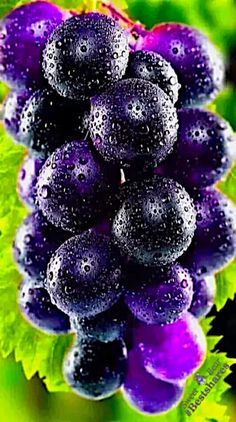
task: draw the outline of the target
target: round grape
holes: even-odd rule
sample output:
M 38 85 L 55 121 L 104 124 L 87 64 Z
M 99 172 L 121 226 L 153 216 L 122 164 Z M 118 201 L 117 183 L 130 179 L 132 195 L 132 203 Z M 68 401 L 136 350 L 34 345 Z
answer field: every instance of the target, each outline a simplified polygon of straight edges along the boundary
M 19 305 L 21 310 L 23 314 L 30 323 L 37 328 L 47 333 L 52 334 L 64 334 L 70 332 L 70 320 L 68 316 L 59 310 L 56 306 L 51 303 L 49 295 L 45 288 L 43 286 L 36 283 L 32 280 L 25 280 L 21 285 L 19 291 Z
M 212 274 L 218 271 L 234 258 L 236 254 L 236 210 L 235 206 L 229 199 L 216 189 L 212 188 L 204 188 L 196 194 L 195 202 L 197 227 L 194 236 L 193 240 L 188 250 L 181 259 L 184 265 L 194 274 L 199 278 L 203 276 Z
M 135 52 L 130 52 L 128 66 L 126 72 L 126 78 L 135 78 L 147 80 L 153 83 L 158 85 L 169 97 L 173 103 L 176 103 L 178 96 L 178 92 L 180 88 L 180 84 L 178 83 L 178 79 L 176 74 L 170 63 L 157 53 L 148 51 L 137 51 Z
M 76 138 L 81 138 L 86 132 L 84 117 L 89 107 L 88 102 L 74 101 L 63 98 L 48 88 L 36 91 L 29 99 L 24 106 L 21 116 L 19 130 L 18 141 L 26 146 L 30 149 L 32 154 L 45 158 L 53 152 L 58 147 L 66 142 Z
M 133 341 L 134 347 L 138 347 L 142 355 L 144 366 L 148 372 L 158 379 L 169 382 L 179 382 L 184 380 L 195 371 L 199 368 L 206 356 L 206 339 L 203 331 L 196 318 L 187 311 L 179 320 L 165 326 L 140 324 L 135 328 Z
M 176 182 L 171 179 L 165 178 L 155 175 L 153 178 L 124 185 L 122 198 L 124 198 L 121 206 L 116 215 L 113 222 L 113 233 L 114 239 L 120 250 L 123 254 L 128 256 L 132 261 L 149 266 L 156 266 L 165 265 L 174 262 L 189 246 L 193 236 L 195 228 L 195 211 L 191 198 L 184 188 Z
M 97 234 L 95 231 L 90 230 L 80 235 L 72 237 L 59 248 L 52 257 L 48 266 L 47 273 L 46 286 L 49 292 L 52 301 L 59 309 L 68 314 L 73 313 L 80 317 L 91 317 L 108 309 L 117 302 L 123 290 L 121 264 L 116 249 L 111 242 L 109 237 Z
M 43 281 L 45 277 L 47 265 L 51 257 L 52 253 L 56 251 L 59 246 L 68 238 L 68 233 L 62 231 L 57 229 L 48 222 L 38 210 L 26 217 L 17 231 L 13 245 L 14 258 L 22 274 L 27 278 L 31 278 L 38 281 Z
M 212 307 L 213 306 L 216 293 L 216 282 L 214 276 L 209 276 L 207 277 L 198 279 L 193 277 L 193 281 L 194 291 L 192 302 L 189 310 L 196 318 L 201 318 L 208 314 Z
M 119 338 L 124 338 L 128 331 L 128 324 L 130 321 L 130 316 L 127 309 L 121 300 L 109 309 L 90 318 L 85 317 L 81 318 L 75 313 L 71 318 L 71 322 L 73 329 L 77 332 L 79 336 L 88 337 L 102 342 L 106 342 L 115 340 Z
M 52 32 L 69 14 L 63 11 L 57 6 L 48 2 L 42 1 L 35 1 L 16 8 L 9 13 L 0 23 L 0 78 L 10 86 L 17 89 L 32 86 L 40 86 L 44 84 L 44 81 L 41 69 L 41 56 L 47 40 Z
M 39 207 L 47 219 L 56 226 L 59 226 L 66 230 L 77 232 L 93 226 L 98 222 L 113 209 L 114 195 L 118 190 L 120 181 L 120 172 L 118 168 L 115 168 L 108 163 L 104 163 L 92 148 L 89 142 L 84 140 L 77 140 L 66 144 L 59 148 L 49 157 L 41 170 L 37 185 L 37 200 Z
M 126 372 L 127 358 L 127 351 L 124 342 L 121 340 L 114 340 L 116 341 L 106 343 L 82 338 L 73 346 L 65 358 L 64 367 L 64 375 L 67 382 L 74 391 L 82 397 L 92 400 L 101 400 L 114 394 L 117 390 L 123 384 Z
M 35 205 L 36 195 L 36 191 L 35 189 L 38 176 L 41 169 L 45 161 L 35 157 L 28 156 L 25 160 L 19 172 L 18 177 L 18 187 L 17 185 L 19 195 L 25 205 L 26 204 L 30 209 L 34 209 Z
M 128 355 L 128 365 L 127 373 L 122 390 L 123 390 L 124 395 L 130 405 L 140 412 L 150 414 L 157 414 L 165 412 L 176 406 L 179 402 L 183 393 L 183 384 L 178 384 L 168 383 L 155 378 L 146 371 L 143 365 L 139 350 L 135 349 L 130 351 Z
M 32 94 L 32 90 L 28 89 L 29 90 L 24 90 L 19 92 L 17 91 L 13 91 L 9 93 L 6 100 L 4 104 L 3 113 L 3 121 L 5 128 L 10 135 L 16 140 L 18 139 L 20 122 L 21 120 L 21 114 L 24 106 L 26 102 Z
M 128 284 L 126 288 L 125 302 L 133 314 L 140 320 L 148 324 L 156 324 L 163 325 L 171 323 L 180 318 L 184 311 L 187 311 L 192 301 L 193 291 L 192 279 L 188 271 L 183 268 L 178 264 L 176 264 L 167 269 L 161 268 L 153 269 L 141 268 L 131 269 L 128 274 Z
M 107 160 L 129 164 L 134 162 L 143 164 L 145 162 L 157 162 L 161 161 L 170 153 L 177 138 L 177 133 L 178 123 L 176 110 L 168 96 L 157 86 L 148 81 L 137 79 L 127 79 L 117 83 L 115 87 L 110 92 L 93 97 L 91 101 L 90 132 L 95 147 L 102 156 Z
M 178 139 L 174 147 L 174 151 L 167 159 L 165 166 L 170 175 L 184 185 L 190 187 L 205 187 L 213 184 L 222 178 L 223 175 L 229 170 L 236 155 L 236 140 L 229 124 L 219 116 L 206 110 L 190 108 L 179 110 L 178 115 L 179 124 Z
M 178 103 L 181 107 L 201 105 L 212 101 L 222 88 L 224 80 L 224 66 L 222 57 L 218 51 L 205 35 L 193 28 L 189 26 L 177 23 L 164 23 L 156 26 L 143 37 L 140 37 L 136 47 L 138 50 L 153 51 L 158 53 L 170 63 L 176 72 L 181 88 L 179 92 L 179 99 Z
M 128 60 L 128 38 L 125 31 L 111 18 L 105 15 L 98 13 L 87 13 L 74 16 L 66 21 L 56 29 L 50 38 L 45 48 L 43 64 L 44 74 L 50 84 L 60 95 L 71 98 L 88 98 L 108 88 L 124 75 Z

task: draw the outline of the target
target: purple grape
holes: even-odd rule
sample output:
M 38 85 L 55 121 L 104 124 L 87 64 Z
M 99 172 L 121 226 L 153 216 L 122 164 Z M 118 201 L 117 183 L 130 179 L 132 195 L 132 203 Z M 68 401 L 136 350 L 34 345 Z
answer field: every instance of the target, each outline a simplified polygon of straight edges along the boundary
M 156 324 L 163 325 L 171 323 L 180 318 L 183 313 L 189 308 L 192 300 L 193 290 L 192 280 L 190 274 L 182 267 L 178 264 L 176 264 L 167 269 L 163 268 L 159 268 L 150 270 L 146 268 L 135 268 L 131 267 L 131 269 L 126 277 L 129 278 L 126 288 L 125 302 L 133 314 L 140 320 L 148 324 Z
M 213 306 L 216 293 L 216 282 L 214 276 L 209 276 L 204 278 L 198 279 L 193 277 L 193 281 L 194 291 L 192 302 L 189 310 L 196 318 L 201 318 L 208 314 L 212 307 Z
M 90 318 L 85 317 L 81 318 L 76 314 L 72 315 L 71 322 L 73 329 L 77 332 L 79 337 L 82 336 L 87 338 L 91 338 L 103 342 L 113 341 L 119 338 L 124 338 L 128 332 L 128 324 L 130 321 L 130 316 L 127 309 L 121 300 L 109 309 Z
M 41 170 L 37 185 L 37 199 L 39 207 L 47 219 L 56 226 L 59 226 L 66 230 L 77 232 L 93 226 L 99 222 L 113 207 L 113 195 L 118 191 L 120 179 L 120 172 L 118 168 L 115 168 L 108 163 L 104 163 L 91 147 L 89 142 L 84 140 L 78 140 L 66 144 L 59 148 L 49 157 Z
M 181 259 L 182 263 L 194 274 L 199 278 L 212 274 L 218 271 L 234 258 L 236 254 L 236 210 L 235 206 L 229 199 L 216 189 L 212 188 L 205 188 L 196 194 L 195 202 L 197 226 L 193 240 L 188 250 Z
M 142 38 L 140 38 L 137 44 L 137 50 L 153 51 L 158 53 L 170 63 L 174 69 L 181 85 L 178 104 L 182 107 L 201 105 L 212 101 L 222 88 L 224 80 L 224 69 L 223 60 L 220 54 L 207 37 L 196 29 L 182 24 L 174 23 L 164 23 L 156 26 Z
M 195 228 L 195 211 L 191 198 L 184 188 L 176 182 L 171 179 L 165 178 L 155 175 L 150 179 L 135 182 L 124 186 L 121 196 L 121 205 L 114 219 L 112 232 L 114 239 L 122 254 L 127 255 L 134 262 L 147 266 L 157 266 L 169 264 L 175 261 L 188 248 L 193 236 Z
M 17 89 L 32 86 L 40 86 L 44 84 L 41 68 L 41 58 L 42 52 L 47 40 L 52 32 L 69 14 L 63 11 L 57 6 L 45 1 L 36 1 L 31 3 L 18 7 L 9 13 L 0 23 L 0 78 L 10 86 Z
M 168 174 L 184 185 L 190 187 L 194 186 L 199 187 L 203 187 L 211 185 L 220 180 L 225 173 L 230 167 L 235 156 L 236 148 L 236 140 L 229 124 L 223 119 L 214 113 L 200 109 L 193 109 L 183 109 L 178 111 L 179 126 L 178 139 L 174 147 L 173 153 L 168 157 L 164 166 Z
M 87 13 L 74 16 L 61 25 L 54 31 L 47 44 L 44 53 L 43 67 L 45 76 L 50 84 L 60 95 L 70 98 L 88 98 L 107 89 L 124 75 L 128 60 L 128 38 L 125 31 L 119 26 L 115 20 L 105 15 L 98 13 Z
M 44 163 L 44 160 L 39 159 L 35 157 L 28 156 L 25 160 L 22 166 L 18 175 L 18 191 L 19 195 L 25 205 L 26 204 L 32 210 L 35 206 L 36 193 L 35 188 L 40 169 L 41 169 Z
M 128 401 L 130 405 L 140 412 L 150 414 L 157 414 L 165 412 L 169 410 L 178 404 L 183 394 L 183 384 L 178 384 L 168 383 L 155 378 L 146 371 L 143 365 L 139 350 L 135 349 L 130 351 L 128 355 L 128 368 L 126 377 L 124 382 L 123 391 L 125 397 Z
M 113 89 L 109 92 L 92 98 L 91 102 L 90 133 L 95 147 L 102 156 L 107 160 L 121 163 L 126 165 L 134 162 L 138 164 L 145 162 L 158 162 L 164 159 L 170 152 L 177 138 L 177 130 L 178 126 L 176 110 L 168 96 L 157 86 L 148 81 L 137 79 L 127 79 L 117 83 Z
M 25 280 L 21 285 L 19 291 L 19 305 L 21 310 L 23 314 L 30 323 L 37 328 L 47 333 L 52 334 L 64 334 L 70 332 L 70 320 L 68 316 L 59 310 L 56 306 L 51 303 L 49 295 L 45 288 L 38 284 L 33 280 Z
M 121 263 L 116 249 L 111 242 L 109 237 L 97 234 L 95 231 L 90 230 L 80 235 L 72 237 L 59 248 L 52 257 L 48 266 L 47 273 L 46 286 L 52 301 L 59 309 L 68 314 L 72 313 L 80 317 L 90 317 L 107 310 L 118 301 L 123 289 L 122 284 L 122 278 Z
M 18 139 L 18 135 L 21 116 L 22 111 L 25 104 L 32 94 L 32 90 L 28 89 L 29 90 L 24 90 L 19 92 L 15 91 L 10 92 L 4 104 L 3 115 L 3 120 L 5 128 L 12 137 L 16 140 Z
M 85 339 L 82 338 L 76 342 L 67 355 L 64 364 L 64 375 L 67 382 L 74 391 L 76 393 L 82 397 L 95 400 L 101 400 L 114 394 L 121 385 L 123 384 L 126 372 L 127 358 L 127 351 L 124 342 L 121 340 L 117 340 L 105 343 L 103 342 Z
M 30 149 L 32 154 L 45 158 L 53 152 L 58 147 L 68 141 L 75 139 L 79 139 L 85 135 L 87 131 L 84 118 L 89 108 L 89 102 L 75 101 L 63 98 L 48 88 L 36 91 L 29 99 L 26 103 L 24 107 L 21 115 L 18 138 L 18 142 L 22 143 Z
M 53 252 L 55 252 L 60 245 L 68 238 L 68 233 L 62 231 L 57 229 L 48 222 L 38 210 L 26 217 L 17 231 L 13 246 L 14 258 L 19 267 L 20 272 L 27 278 L 31 278 L 38 281 L 43 281 L 45 277 L 47 265 Z
M 184 381 L 190 375 L 199 368 L 205 358 L 207 345 L 205 336 L 200 325 L 195 317 L 188 312 L 176 322 L 164 326 L 140 324 L 134 329 L 134 348 L 138 347 L 142 355 L 144 366 L 149 373 L 158 379 L 169 382 L 177 382 Z
M 158 54 L 154 52 L 146 51 L 130 52 L 128 66 L 126 72 L 126 78 L 135 78 L 147 80 L 153 83 L 158 85 L 169 97 L 174 104 L 178 100 L 178 92 L 180 87 L 177 76 L 175 72 L 170 63 L 166 61 L 163 57 Z

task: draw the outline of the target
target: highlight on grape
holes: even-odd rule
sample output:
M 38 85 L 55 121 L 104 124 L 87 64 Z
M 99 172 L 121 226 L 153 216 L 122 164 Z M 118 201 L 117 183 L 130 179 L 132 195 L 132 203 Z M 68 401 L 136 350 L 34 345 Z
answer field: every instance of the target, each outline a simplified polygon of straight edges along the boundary
M 201 367 L 206 355 L 206 339 L 199 321 L 213 306 L 216 288 L 214 274 L 236 256 L 236 209 L 229 199 L 218 191 L 216 184 L 230 169 L 235 158 L 235 138 L 230 126 L 223 118 L 205 108 L 224 87 L 224 64 L 221 55 L 204 34 L 192 27 L 177 23 L 160 24 L 149 30 L 131 22 L 111 6 L 103 7 L 103 12 L 72 13 L 45 1 L 36 1 L 14 9 L 0 23 L 0 77 L 11 89 L 4 106 L 4 125 L 16 143 L 26 145 L 27 154 L 17 180 L 18 195 L 30 212 L 16 232 L 13 246 L 14 258 L 23 279 L 19 292 L 18 301 L 23 316 L 36 328 L 51 334 L 74 333 L 75 341 L 65 357 L 62 370 L 66 381 L 76 394 L 91 400 L 102 400 L 120 390 L 129 404 L 141 413 L 156 414 L 168 411 L 180 402 L 187 378 Z

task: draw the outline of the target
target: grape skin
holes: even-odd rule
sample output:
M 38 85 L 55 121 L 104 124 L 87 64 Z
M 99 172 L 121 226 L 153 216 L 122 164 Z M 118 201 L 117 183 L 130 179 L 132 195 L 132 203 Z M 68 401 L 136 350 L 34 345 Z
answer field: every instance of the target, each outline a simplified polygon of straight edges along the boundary
M 96 149 L 107 161 L 120 162 L 125 165 L 129 165 L 133 163 L 144 166 L 144 163 L 154 163 L 162 161 L 170 152 L 177 138 L 177 133 L 178 123 L 176 110 L 168 96 L 157 86 L 148 81 L 137 79 L 128 79 L 118 82 L 112 90 L 103 94 L 91 98 L 90 130 L 90 134 Z
M 216 293 L 216 281 L 214 275 L 199 279 L 192 276 L 193 280 L 194 292 L 192 302 L 189 311 L 197 318 L 202 318 L 207 315 L 213 306 Z
M 20 197 L 23 202 L 28 208 L 32 210 L 35 208 L 36 194 L 36 185 L 38 176 L 41 169 L 45 161 L 35 157 L 28 156 L 25 160 L 18 174 L 18 180 L 17 187 L 18 193 Z
M 118 245 L 121 253 L 128 256 L 130 260 L 136 263 L 152 267 L 169 264 L 175 261 L 190 245 L 195 229 L 195 211 L 191 198 L 184 188 L 176 182 L 171 179 L 165 178 L 155 175 L 153 178 L 124 185 L 123 191 L 121 195 L 121 205 L 113 221 L 113 226 L 112 231 L 115 243 Z
M 109 397 L 115 393 L 119 387 L 123 384 L 126 372 L 127 351 L 124 342 L 121 340 L 117 340 L 105 343 L 103 342 L 85 339 L 82 338 L 71 348 L 64 361 L 64 375 L 67 382 L 72 388 L 74 392 L 83 397 L 91 400 L 100 400 Z
M 188 271 L 183 268 L 180 265 L 176 264 L 166 269 L 164 268 L 159 268 L 152 270 L 146 268 L 132 267 L 126 276 L 128 283 L 126 287 L 125 301 L 128 307 L 138 319 L 148 324 L 156 324 L 163 325 L 171 323 L 180 318 L 183 313 L 188 309 L 192 301 L 193 291 L 192 279 Z
M 70 320 L 68 316 L 59 310 L 56 306 L 51 303 L 49 295 L 43 285 L 38 283 L 33 280 L 26 279 L 21 285 L 19 289 L 18 299 L 20 308 L 22 313 L 31 324 L 40 330 L 45 332 L 49 334 L 65 334 L 70 332 Z
M 81 318 L 86 317 L 91 317 L 108 309 L 117 302 L 123 290 L 122 279 L 122 269 L 120 260 L 116 249 L 111 242 L 109 237 L 97 234 L 94 230 L 90 230 L 80 235 L 72 237 L 59 248 L 52 257 L 49 263 L 47 270 L 46 287 L 50 295 L 52 301 L 59 309 L 68 314 L 75 314 Z
M 8 95 L 4 103 L 3 114 L 3 120 L 4 126 L 8 133 L 17 141 L 19 134 L 19 129 L 21 118 L 22 111 L 26 102 L 32 94 L 32 89 L 26 89 L 20 92 L 16 91 L 11 91 Z
M 98 13 L 87 13 L 74 16 L 66 21 L 56 29 L 50 38 L 44 51 L 43 68 L 45 76 L 52 88 L 56 90 L 60 95 L 70 98 L 88 98 L 98 93 L 107 89 L 124 75 L 128 60 L 128 39 L 124 30 L 111 18 L 105 15 Z
M 41 70 L 41 58 L 42 52 L 48 38 L 53 31 L 63 20 L 67 18 L 70 14 L 61 10 L 58 6 L 44 1 L 37 1 L 18 7 L 11 11 L 0 23 L 0 79 L 5 82 L 13 88 L 17 90 L 27 87 L 31 87 L 35 88 L 44 86 L 45 82 Z
M 224 66 L 222 56 L 206 36 L 197 30 L 189 26 L 177 23 L 164 23 L 154 27 L 151 31 L 147 32 L 146 36 L 140 38 L 137 43 L 136 50 L 154 51 L 158 53 L 166 59 L 173 67 L 178 77 L 180 85 L 178 107 L 189 107 L 203 105 L 212 101 L 223 87 L 224 77 Z

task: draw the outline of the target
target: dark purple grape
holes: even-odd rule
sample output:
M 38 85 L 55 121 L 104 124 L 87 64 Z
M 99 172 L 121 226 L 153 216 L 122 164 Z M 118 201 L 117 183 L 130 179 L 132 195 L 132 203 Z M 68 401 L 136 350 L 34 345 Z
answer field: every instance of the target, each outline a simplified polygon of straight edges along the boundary
M 26 204 L 30 208 L 34 208 L 35 206 L 36 192 L 35 188 L 40 169 L 41 169 L 45 161 L 38 158 L 29 156 L 25 160 L 19 172 L 18 177 L 18 191 L 19 195 L 25 205 Z
M 189 310 L 196 318 L 201 318 L 208 314 L 212 307 L 213 306 L 216 293 L 216 282 L 214 276 L 209 276 L 207 277 L 198 279 L 193 277 L 193 282 L 194 292 L 192 302 Z
M 121 300 L 109 309 L 90 318 L 84 317 L 82 318 L 75 314 L 71 318 L 72 329 L 77 332 L 79 337 L 81 336 L 94 339 L 103 342 L 113 341 L 119 338 L 124 338 L 128 332 L 128 324 L 130 321 L 130 315 L 127 309 Z
M 47 40 L 52 32 L 66 17 L 71 15 L 63 11 L 56 5 L 43 1 L 36 1 L 16 8 L 9 13 L 0 23 L 0 78 L 12 87 L 17 89 L 29 86 L 40 86 L 44 83 L 41 68 L 41 58 L 42 52 Z
M 183 264 L 194 274 L 199 278 L 214 273 L 219 270 L 235 257 L 236 253 L 236 207 L 229 199 L 217 190 L 213 188 L 205 188 L 196 194 L 195 202 L 197 226 L 193 240 L 188 250 L 181 259 Z
M 108 88 L 124 75 L 128 60 L 128 38 L 126 32 L 111 18 L 105 15 L 98 13 L 87 13 L 74 16 L 69 19 L 56 29 L 50 38 L 45 48 L 43 64 L 44 74 L 51 86 L 62 96 L 72 98 L 88 98 Z
M 148 81 L 137 79 L 127 79 L 117 83 L 113 89 L 109 92 L 92 98 L 91 102 L 90 133 L 95 147 L 102 156 L 107 160 L 129 164 L 134 162 L 138 164 L 146 162 L 160 162 L 170 153 L 177 138 L 177 130 L 178 126 L 176 110 L 168 96 L 157 86 Z
M 166 59 L 173 67 L 177 75 L 181 86 L 178 104 L 182 107 L 200 105 L 207 103 L 213 100 L 223 86 L 224 78 L 224 67 L 223 60 L 220 54 L 214 46 L 205 35 L 192 27 L 177 23 L 164 23 L 156 26 L 142 38 L 140 38 L 137 44 L 137 50 L 153 51 L 158 53 Z
M 113 196 L 118 190 L 120 179 L 120 172 L 118 168 L 115 168 L 108 163 L 103 162 L 90 145 L 88 141 L 82 140 L 78 140 L 66 144 L 59 148 L 49 157 L 41 170 L 37 185 L 37 199 L 39 207 L 48 220 L 56 226 L 60 226 L 65 230 L 69 230 L 73 232 L 77 232 L 93 226 L 99 222 L 108 213 L 112 210 L 114 201 Z
M 87 131 L 83 124 L 85 124 L 84 117 L 89 108 L 89 102 L 75 101 L 63 98 L 48 88 L 45 89 L 36 91 L 29 99 L 24 106 L 21 116 L 19 130 L 18 141 L 26 146 L 31 150 L 32 154 L 45 158 L 53 152 L 58 147 L 66 142 L 76 138 L 77 139 L 83 138 Z
M 179 110 L 178 115 L 179 124 L 178 139 L 174 147 L 173 153 L 168 157 L 165 164 L 166 172 L 185 186 L 204 187 L 211 185 L 220 180 L 225 173 L 231 166 L 232 162 L 236 155 L 236 140 L 229 124 L 219 116 L 211 112 L 200 109 L 190 109 Z
M 130 184 L 124 185 L 122 197 L 123 201 L 113 221 L 113 233 L 114 239 L 122 254 L 127 255 L 133 261 L 140 264 L 148 266 L 156 266 L 165 265 L 174 262 L 189 246 L 193 236 L 195 228 L 195 211 L 191 198 L 184 188 L 176 182 L 171 179 L 165 178 L 155 175 L 151 179 L 135 182 Z
M 184 386 L 183 384 L 178 384 L 168 383 L 155 378 L 145 370 L 140 354 L 139 350 L 135 349 L 130 351 L 128 355 L 128 365 L 127 374 L 125 378 L 123 389 L 124 395 L 130 405 L 140 412 L 150 414 L 157 414 L 165 412 L 176 406 L 182 397 Z
M 82 338 L 76 342 L 67 355 L 64 364 L 64 373 L 66 381 L 74 391 L 74 392 L 83 397 L 88 399 L 99 400 L 106 398 L 114 394 L 117 390 L 123 384 L 126 372 L 127 360 L 127 351 L 124 342 L 121 340 L 114 340 L 116 341 L 106 343 Z
M 37 211 L 26 217 L 17 231 L 13 245 L 14 257 L 15 260 L 18 265 L 21 272 L 26 278 L 31 278 L 38 281 L 43 281 L 45 277 L 47 265 L 52 255 L 57 249 L 68 237 L 68 233 L 62 231 L 57 229 L 48 222 L 39 211 Z
M 183 313 L 189 309 L 192 300 L 193 292 L 193 286 L 191 277 L 188 271 L 183 268 L 178 263 L 168 268 L 164 268 L 146 269 L 148 268 L 131 267 L 126 275 L 128 283 L 126 287 L 125 301 L 128 307 L 135 316 L 140 320 L 148 324 L 156 324 L 163 325 L 171 323 L 180 318 Z
M 149 373 L 158 379 L 169 382 L 182 382 L 190 375 L 199 368 L 205 358 L 207 346 L 204 333 L 198 321 L 194 316 L 187 312 L 179 320 L 165 326 L 140 324 L 134 329 L 133 340 L 133 347 L 139 349 L 142 355 L 144 366 Z
M 21 285 L 19 291 L 19 305 L 21 310 L 23 314 L 30 323 L 37 328 L 47 333 L 52 334 L 62 334 L 70 332 L 70 320 L 68 316 L 61 311 L 54 305 L 51 302 L 50 297 L 46 289 L 42 285 L 38 284 L 33 280 L 25 280 Z
M 32 94 L 32 90 L 28 89 L 29 90 L 24 90 L 19 92 L 15 91 L 10 92 L 4 104 L 3 115 L 3 120 L 5 128 L 12 137 L 16 140 L 18 139 L 19 126 L 20 124 L 22 111 L 25 104 Z
M 90 317 L 107 310 L 118 301 L 123 289 L 122 282 L 122 278 L 121 263 L 116 249 L 111 242 L 109 237 L 104 235 L 99 234 L 92 230 L 90 230 L 80 235 L 72 237 L 59 248 L 52 257 L 48 266 L 47 273 L 46 286 L 49 292 L 52 301 L 59 309 L 68 314 L 73 313 L 80 317 Z
M 130 52 L 128 66 L 126 72 L 126 78 L 135 78 L 147 80 L 153 83 L 158 85 L 169 97 L 174 104 L 178 98 L 178 92 L 180 87 L 177 76 L 175 72 L 170 63 L 157 53 L 149 51 L 136 51 L 136 52 Z

